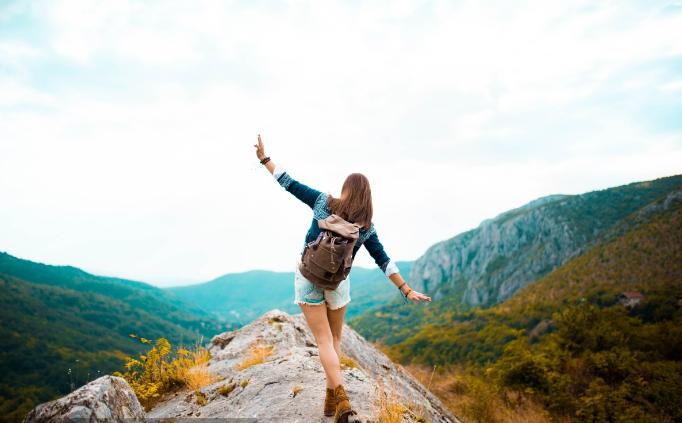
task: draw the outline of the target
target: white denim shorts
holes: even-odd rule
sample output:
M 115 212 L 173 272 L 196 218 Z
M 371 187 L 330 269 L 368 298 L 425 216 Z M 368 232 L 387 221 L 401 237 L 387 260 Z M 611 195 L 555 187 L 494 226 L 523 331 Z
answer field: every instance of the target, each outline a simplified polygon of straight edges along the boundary
M 296 262 L 296 266 L 294 280 L 294 289 L 295 293 L 294 304 L 299 304 L 303 303 L 310 304 L 321 304 L 326 302 L 328 308 L 334 310 L 342 307 L 350 302 L 350 283 L 349 276 L 345 279 L 333 290 L 325 289 L 318 287 L 302 275 L 299 270 L 300 258 Z

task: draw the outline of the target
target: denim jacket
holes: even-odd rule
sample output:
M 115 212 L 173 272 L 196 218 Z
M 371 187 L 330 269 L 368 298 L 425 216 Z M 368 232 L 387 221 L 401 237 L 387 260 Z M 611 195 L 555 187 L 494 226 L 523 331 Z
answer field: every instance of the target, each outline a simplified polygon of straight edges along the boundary
M 321 231 L 318 225 L 317 220 L 327 218 L 331 213 L 327 206 L 328 195 L 322 192 L 308 186 L 294 179 L 280 166 L 276 165 L 273 174 L 278 183 L 297 198 L 309 206 L 313 211 L 313 218 L 310 227 L 307 232 L 303 246 L 303 250 L 307 244 L 315 240 Z M 373 223 L 372 222 L 369 229 L 361 228 L 359 232 L 359 237 L 354 248 L 352 255 L 353 259 L 362 245 L 364 245 L 378 266 L 386 276 L 399 272 L 397 265 L 388 257 L 379 239 Z

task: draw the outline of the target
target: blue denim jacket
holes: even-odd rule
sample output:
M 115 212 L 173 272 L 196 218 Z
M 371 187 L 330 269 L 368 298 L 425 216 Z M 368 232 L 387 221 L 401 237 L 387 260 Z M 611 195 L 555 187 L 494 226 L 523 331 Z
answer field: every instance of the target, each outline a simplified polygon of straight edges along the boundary
M 313 218 L 310 227 L 307 232 L 303 246 L 304 249 L 308 242 L 314 241 L 321 231 L 318 225 L 317 220 L 327 218 L 331 213 L 327 206 L 328 195 L 320 191 L 310 187 L 294 179 L 284 170 L 277 164 L 273 174 L 278 183 L 297 198 L 309 206 L 313 211 Z M 388 257 L 379 239 L 373 222 L 369 229 L 361 228 L 360 233 L 352 254 L 353 259 L 362 245 L 364 245 L 378 266 L 386 276 L 399 272 L 397 265 Z M 303 254 L 303 248 L 300 253 Z

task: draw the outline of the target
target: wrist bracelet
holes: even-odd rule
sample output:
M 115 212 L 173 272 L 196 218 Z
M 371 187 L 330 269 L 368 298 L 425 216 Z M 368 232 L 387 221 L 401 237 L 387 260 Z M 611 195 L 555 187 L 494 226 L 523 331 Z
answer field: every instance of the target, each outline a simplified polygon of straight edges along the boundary
M 401 287 L 402 289 L 402 285 L 403 286 L 408 282 L 403 282 L 402 284 L 397 287 L 399 291 L 401 291 L 401 294 L 402 292 Z
M 270 157 L 268 156 L 266 157 L 261 160 L 260 159 L 260 163 L 264 165 L 269 161 L 270 161 Z

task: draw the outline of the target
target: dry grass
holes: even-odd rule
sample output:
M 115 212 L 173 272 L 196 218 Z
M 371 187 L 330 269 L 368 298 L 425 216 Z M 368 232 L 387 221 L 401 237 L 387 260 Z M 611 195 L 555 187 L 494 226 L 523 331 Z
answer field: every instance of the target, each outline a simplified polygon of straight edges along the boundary
M 441 399 L 446 406 L 456 415 L 467 422 L 495 423 L 547 423 L 553 421 L 543 407 L 526 396 L 518 393 L 510 392 L 500 393 L 495 386 L 471 371 L 463 368 L 455 368 L 444 370 L 410 364 L 403 367 L 432 392 Z
M 292 396 L 295 397 L 296 397 L 298 393 L 300 393 L 303 389 L 303 387 L 301 385 L 297 384 L 292 387 Z
M 177 377 L 189 388 L 195 390 L 200 389 L 217 381 L 219 379 L 211 373 L 208 368 L 208 361 L 210 356 L 207 350 L 203 348 L 198 348 L 192 351 L 181 349 L 177 353 L 181 356 L 176 362 L 177 367 L 176 370 Z
M 203 406 L 207 404 L 207 399 L 204 393 L 198 390 L 196 391 L 195 392 L 195 401 L 197 405 Z
M 217 381 L 217 377 L 211 374 L 208 368 L 208 363 L 210 355 L 206 349 L 200 348 L 190 351 L 182 348 L 179 352 L 180 357 L 176 362 L 177 367 L 176 370 L 177 377 L 190 389 L 197 390 Z
M 350 357 L 343 353 L 342 352 L 340 359 L 340 365 L 342 369 L 355 368 L 359 368 L 359 367 L 356 361 Z
M 226 384 L 220 387 L 217 392 L 221 395 L 226 396 L 227 396 L 235 389 L 236 385 L 235 383 L 229 383 L 231 384 Z
M 236 365 L 236 368 L 241 371 L 251 366 L 264 363 L 267 357 L 269 357 L 273 352 L 274 346 L 270 345 L 265 345 L 257 342 L 250 346 L 249 355 L 241 362 Z
M 249 378 L 246 378 L 241 381 L 240 385 L 243 389 L 246 388 L 246 387 L 249 383 Z
M 410 413 L 419 421 L 418 416 L 408 407 L 402 403 L 396 394 L 395 388 L 392 386 L 387 390 L 383 382 L 380 379 L 377 388 L 377 397 L 374 405 L 375 413 L 380 423 L 401 423 L 402 417 L 405 413 Z

